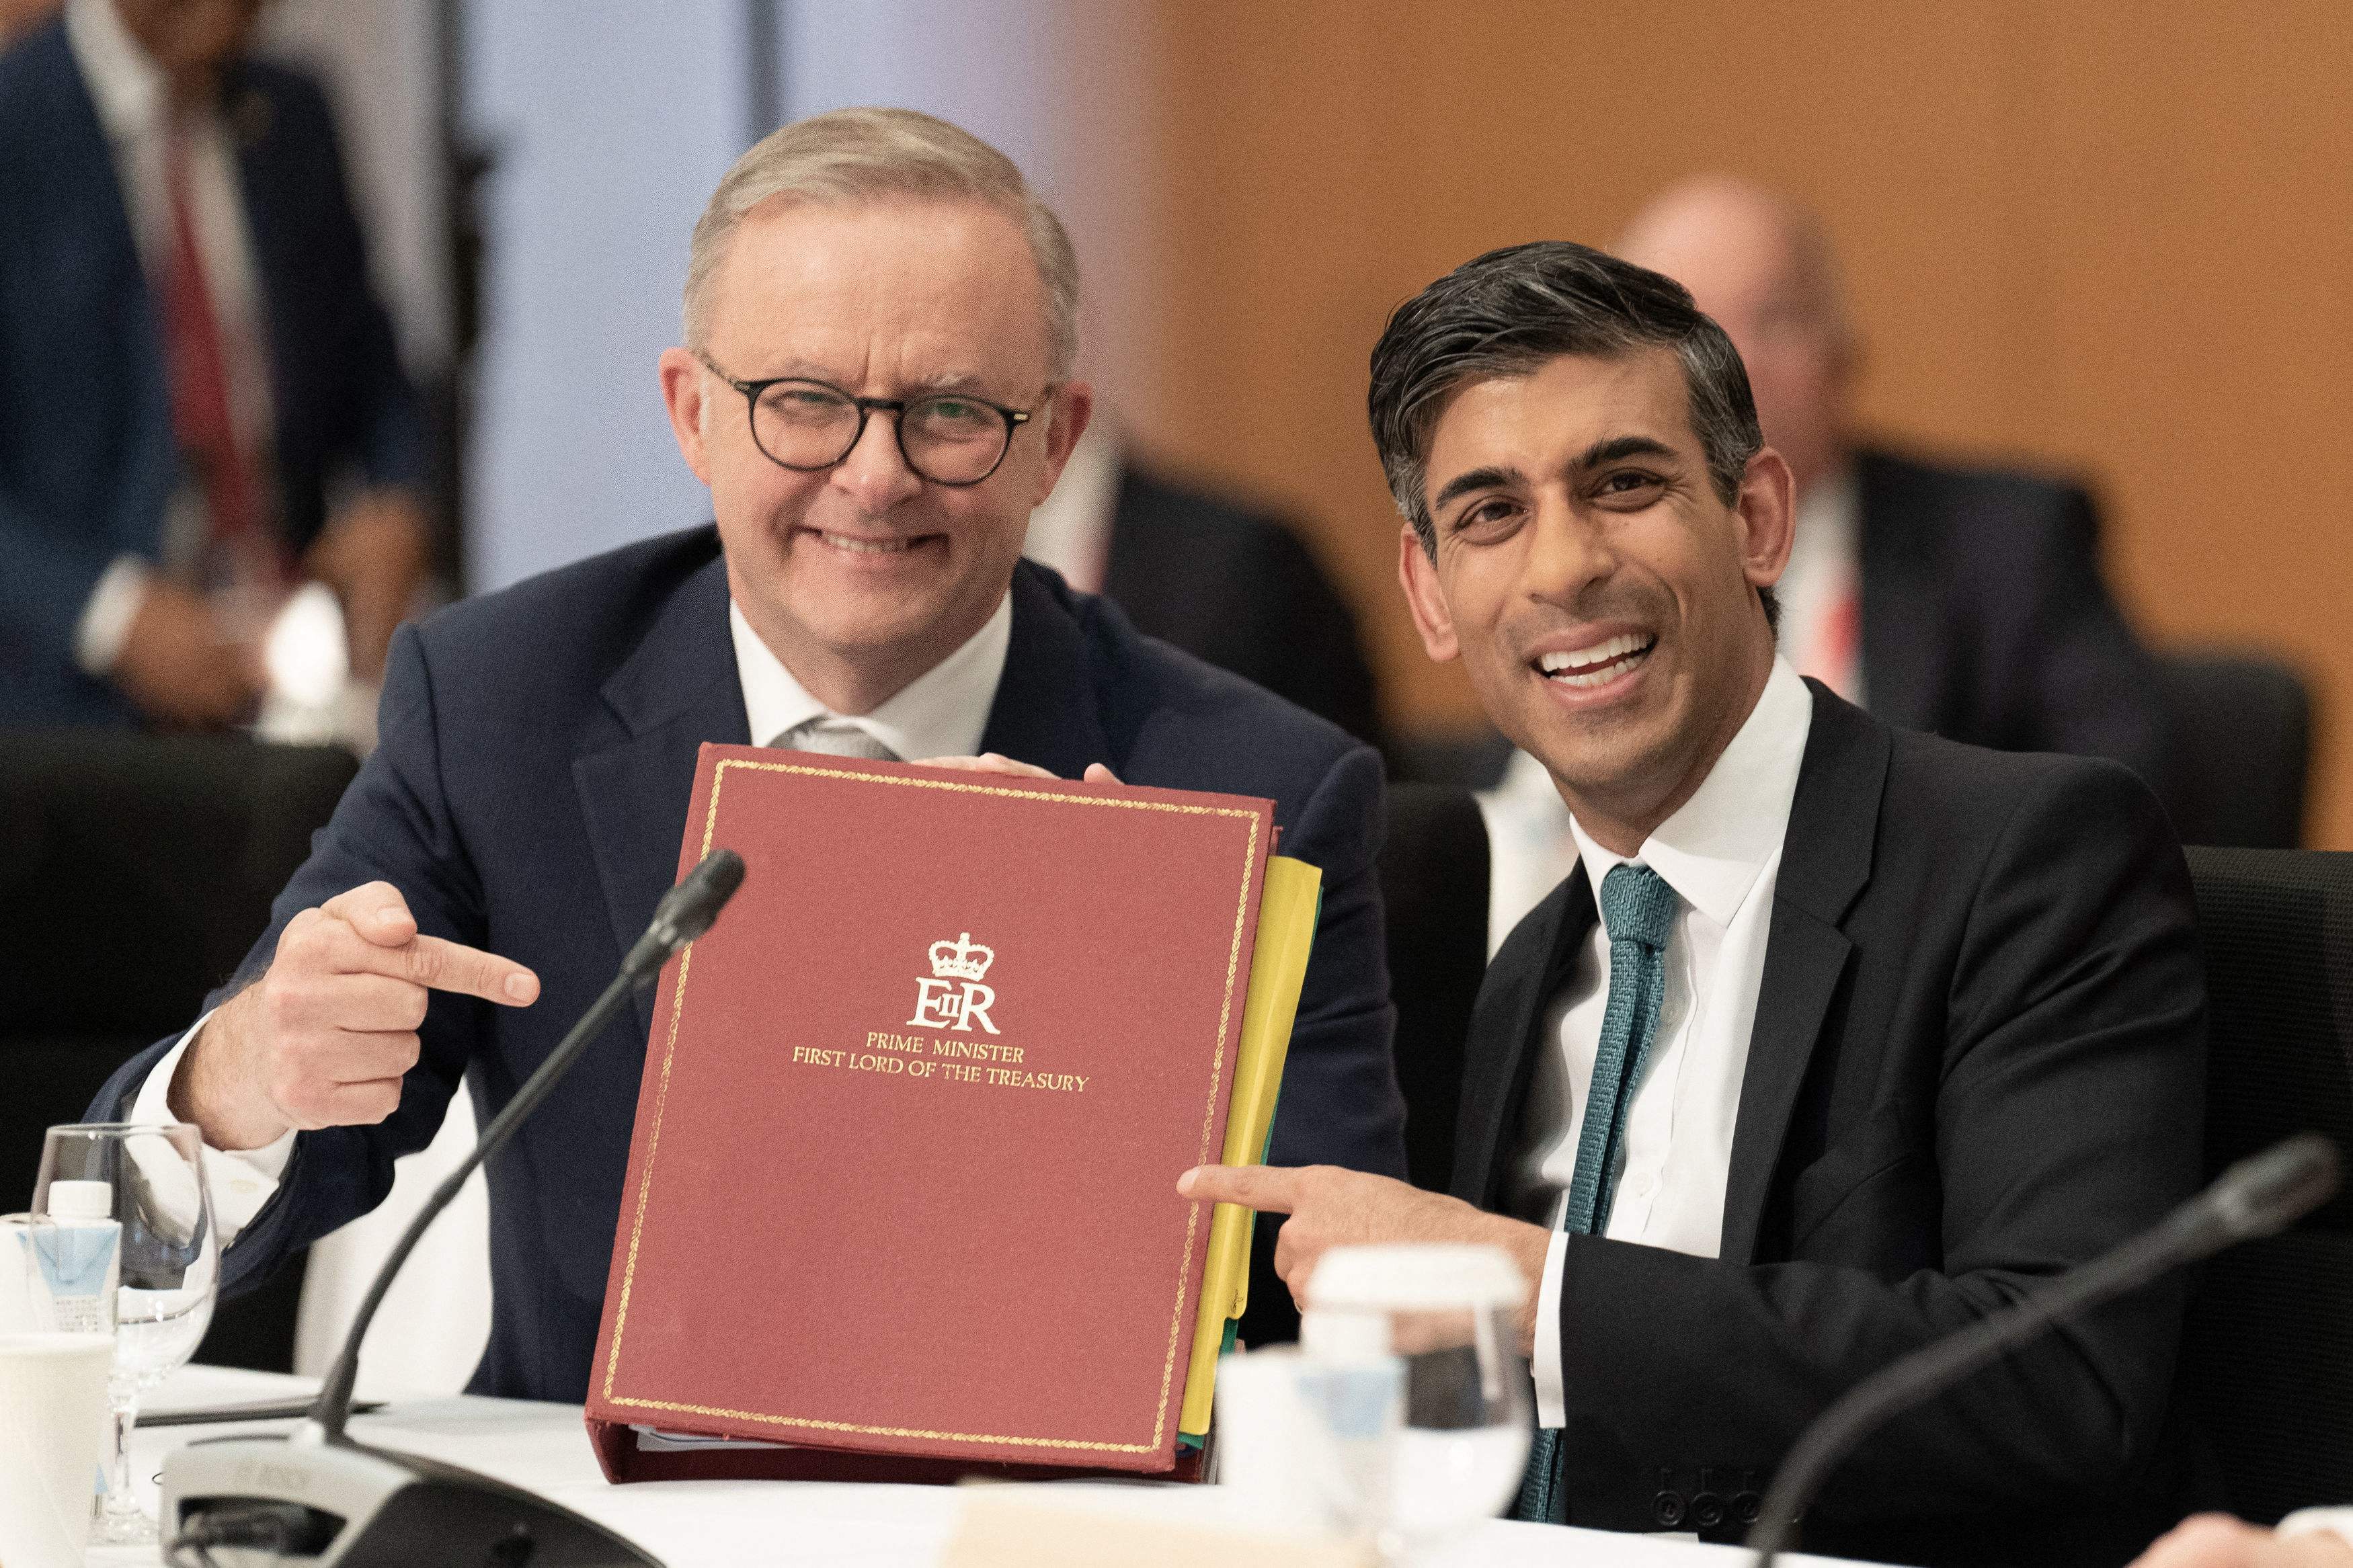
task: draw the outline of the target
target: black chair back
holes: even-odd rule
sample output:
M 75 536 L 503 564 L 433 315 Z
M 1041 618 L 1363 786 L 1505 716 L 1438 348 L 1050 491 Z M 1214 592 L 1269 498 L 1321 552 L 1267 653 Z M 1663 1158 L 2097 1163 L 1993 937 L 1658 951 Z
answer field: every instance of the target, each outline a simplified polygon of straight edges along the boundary
M 1380 860 L 1392 997 L 1398 1014 L 1395 1050 L 1398 1076 L 1409 1115 L 1406 1131 L 1409 1175 L 1417 1186 L 1443 1193 L 1450 1185 L 1467 1028 L 1485 965 L 1490 854 L 1484 825 L 1473 797 L 1462 789 L 1396 782 L 1389 785 L 1387 837 Z
M 131 1055 L 194 1021 L 204 994 L 227 978 L 268 924 L 270 902 L 301 861 L 354 772 L 354 760 L 342 749 L 279 747 L 222 737 L 156 737 L 113 731 L 0 733 L 0 1210 L 21 1208 L 30 1198 L 46 1127 L 80 1120 L 104 1080 Z M 220 1314 L 200 1358 L 284 1371 L 290 1357 L 299 1268 Z
M 2211 1005 L 2206 1156 L 2210 1174 L 2298 1131 L 2322 1131 L 2353 1156 L 2353 854 L 2222 848 L 2189 850 L 2206 955 Z M 2266 1524 L 2300 1506 L 2353 1500 L 2353 1192 L 2343 1193 L 2284 1234 L 2238 1247 L 2208 1264 L 2192 1306 L 2181 1365 L 2182 1384 L 2219 1460 L 2232 1509 Z
M 2178 774 L 2172 805 L 2180 820 L 2175 825 L 2184 843 L 2229 847 L 2293 848 L 2301 844 L 2311 749 L 2312 700 L 2305 680 L 2292 668 L 2263 655 L 2176 649 L 2155 658 L 2175 743 Z

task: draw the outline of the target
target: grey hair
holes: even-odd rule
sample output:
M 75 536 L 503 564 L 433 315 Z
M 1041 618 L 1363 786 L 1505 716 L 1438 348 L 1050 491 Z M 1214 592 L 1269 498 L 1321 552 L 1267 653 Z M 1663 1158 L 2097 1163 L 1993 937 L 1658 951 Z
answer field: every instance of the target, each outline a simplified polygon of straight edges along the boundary
M 1684 374 L 1691 418 L 1715 489 L 1727 506 L 1736 500 L 1749 462 L 1763 444 L 1745 366 L 1724 330 L 1696 308 L 1688 290 L 1669 278 L 1570 241 L 1539 241 L 1497 249 L 1472 259 L 1425 289 L 1393 312 L 1372 354 L 1368 409 L 1373 437 L 1398 509 L 1434 559 L 1437 537 L 1426 498 L 1428 445 L 1437 422 L 1456 391 L 1475 380 L 1529 374 L 1546 361 L 1566 354 L 1613 357 L 1653 347 L 1673 348 Z
M 751 210 L 776 197 L 812 203 L 846 203 L 893 198 L 974 201 L 1001 211 L 1020 224 L 1040 276 L 1052 376 L 1059 381 L 1069 377 L 1078 355 L 1079 277 L 1074 249 L 1059 217 L 1030 188 L 1014 162 L 987 143 L 949 122 L 912 110 L 854 107 L 813 116 L 779 128 L 745 153 L 720 182 L 693 231 L 683 297 L 683 328 L 688 347 L 702 349 L 711 312 L 710 286 L 739 223 Z

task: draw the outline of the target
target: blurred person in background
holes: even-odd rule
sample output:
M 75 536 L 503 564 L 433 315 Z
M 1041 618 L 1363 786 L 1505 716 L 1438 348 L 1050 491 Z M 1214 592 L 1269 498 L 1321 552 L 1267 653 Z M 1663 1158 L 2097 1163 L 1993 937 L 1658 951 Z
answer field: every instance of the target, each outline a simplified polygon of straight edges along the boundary
M 1161 475 L 1140 462 L 1113 421 L 1099 409 L 1051 495 L 1032 515 L 1024 553 L 1058 572 L 1075 588 L 1116 601 L 1142 631 L 1260 685 L 1377 747 L 1381 745 L 1377 684 L 1354 615 L 1296 529 L 1282 518 L 1240 499 L 1211 494 Z
M 2126 763 L 2165 800 L 2173 797 L 2168 733 L 2156 672 L 2102 579 L 2094 503 L 2082 488 L 2023 474 L 1942 465 L 1878 448 L 1859 437 L 1852 404 L 1862 356 L 1827 237 L 1814 216 L 1758 186 L 1712 175 L 1672 185 L 1635 216 L 1613 249 L 1618 256 L 1680 280 L 1734 341 L 1746 367 L 1766 439 L 1791 466 L 1799 507 L 1790 563 L 1778 585 L 1780 646 L 1795 666 L 1890 724 L 1996 749 L 2102 756 Z M 1565 875 L 1577 859 L 1567 812 L 1540 763 L 1515 752 L 1499 786 L 1481 796 L 1493 847 L 1490 946 Z
M 72 0 L 0 56 L 0 724 L 220 728 L 253 719 L 282 665 L 261 644 L 279 611 L 306 581 L 331 589 L 343 631 L 321 652 L 364 686 L 378 678 L 391 634 L 426 578 L 430 541 L 417 490 L 427 468 L 422 414 L 374 292 L 325 97 L 307 77 L 244 55 L 262 0 Z M 331 519 L 327 493 L 350 473 L 359 481 Z

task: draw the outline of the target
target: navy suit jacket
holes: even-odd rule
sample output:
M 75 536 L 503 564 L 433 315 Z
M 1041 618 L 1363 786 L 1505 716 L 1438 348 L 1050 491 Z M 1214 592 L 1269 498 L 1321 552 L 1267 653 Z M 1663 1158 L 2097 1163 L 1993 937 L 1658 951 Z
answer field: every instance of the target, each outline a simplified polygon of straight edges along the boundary
M 181 482 L 162 331 L 105 133 L 58 20 L 0 57 L 0 725 L 130 722 L 134 713 L 113 689 L 83 674 L 71 658 L 71 634 L 100 574 L 118 555 L 159 556 L 167 500 Z M 264 321 L 275 413 L 274 458 L 283 537 L 299 552 L 324 524 L 324 484 L 341 468 L 356 465 L 373 483 L 417 483 L 426 468 L 421 413 L 399 363 L 388 319 L 369 288 L 362 236 L 349 203 L 328 106 L 314 82 L 281 68 L 250 60 L 232 68 L 224 88 Z
M 380 709 L 381 745 L 345 795 L 230 988 L 258 976 L 294 913 L 376 878 L 400 888 L 424 931 L 511 956 L 542 977 L 543 997 L 527 1010 L 435 994 L 399 1110 L 383 1124 L 301 1133 L 280 1191 L 225 1255 L 225 1286 L 256 1281 L 287 1255 L 380 1202 L 396 1158 L 428 1142 L 462 1078 L 485 1124 L 606 984 L 673 879 L 700 743 L 750 742 L 728 622 L 728 588 L 716 529 L 707 527 L 627 547 L 446 610 L 396 635 Z M 1274 1162 L 1329 1163 L 1403 1176 L 1402 1109 L 1389 1053 L 1392 1026 L 1375 858 L 1382 817 L 1382 765 L 1370 748 L 1245 682 L 1137 633 L 1112 603 L 1070 591 L 1053 573 L 1025 562 L 1015 571 L 1009 653 L 981 745 L 1070 777 L 1100 761 L 1130 783 L 1272 797 L 1283 852 L 1319 865 L 1325 876 L 1323 909 L 1274 1126 Z M 631 1138 L 652 998 L 641 991 L 634 1011 L 598 1039 L 490 1168 L 494 1319 L 478 1392 L 576 1402 L 585 1397 Z M 169 1041 L 132 1060 L 100 1094 L 100 1114 L 124 1108 Z M 1252 1296 L 1282 1296 L 1269 1276 Z

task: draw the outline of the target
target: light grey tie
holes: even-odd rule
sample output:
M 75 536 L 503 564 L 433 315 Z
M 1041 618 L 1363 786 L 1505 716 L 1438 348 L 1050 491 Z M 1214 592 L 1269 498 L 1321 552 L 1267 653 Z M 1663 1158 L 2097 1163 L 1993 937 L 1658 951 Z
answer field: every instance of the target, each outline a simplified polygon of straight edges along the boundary
M 774 747 L 822 754 L 882 761 L 902 761 L 898 754 L 854 721 L 822 713 L 779 734 L 771 743 Z

